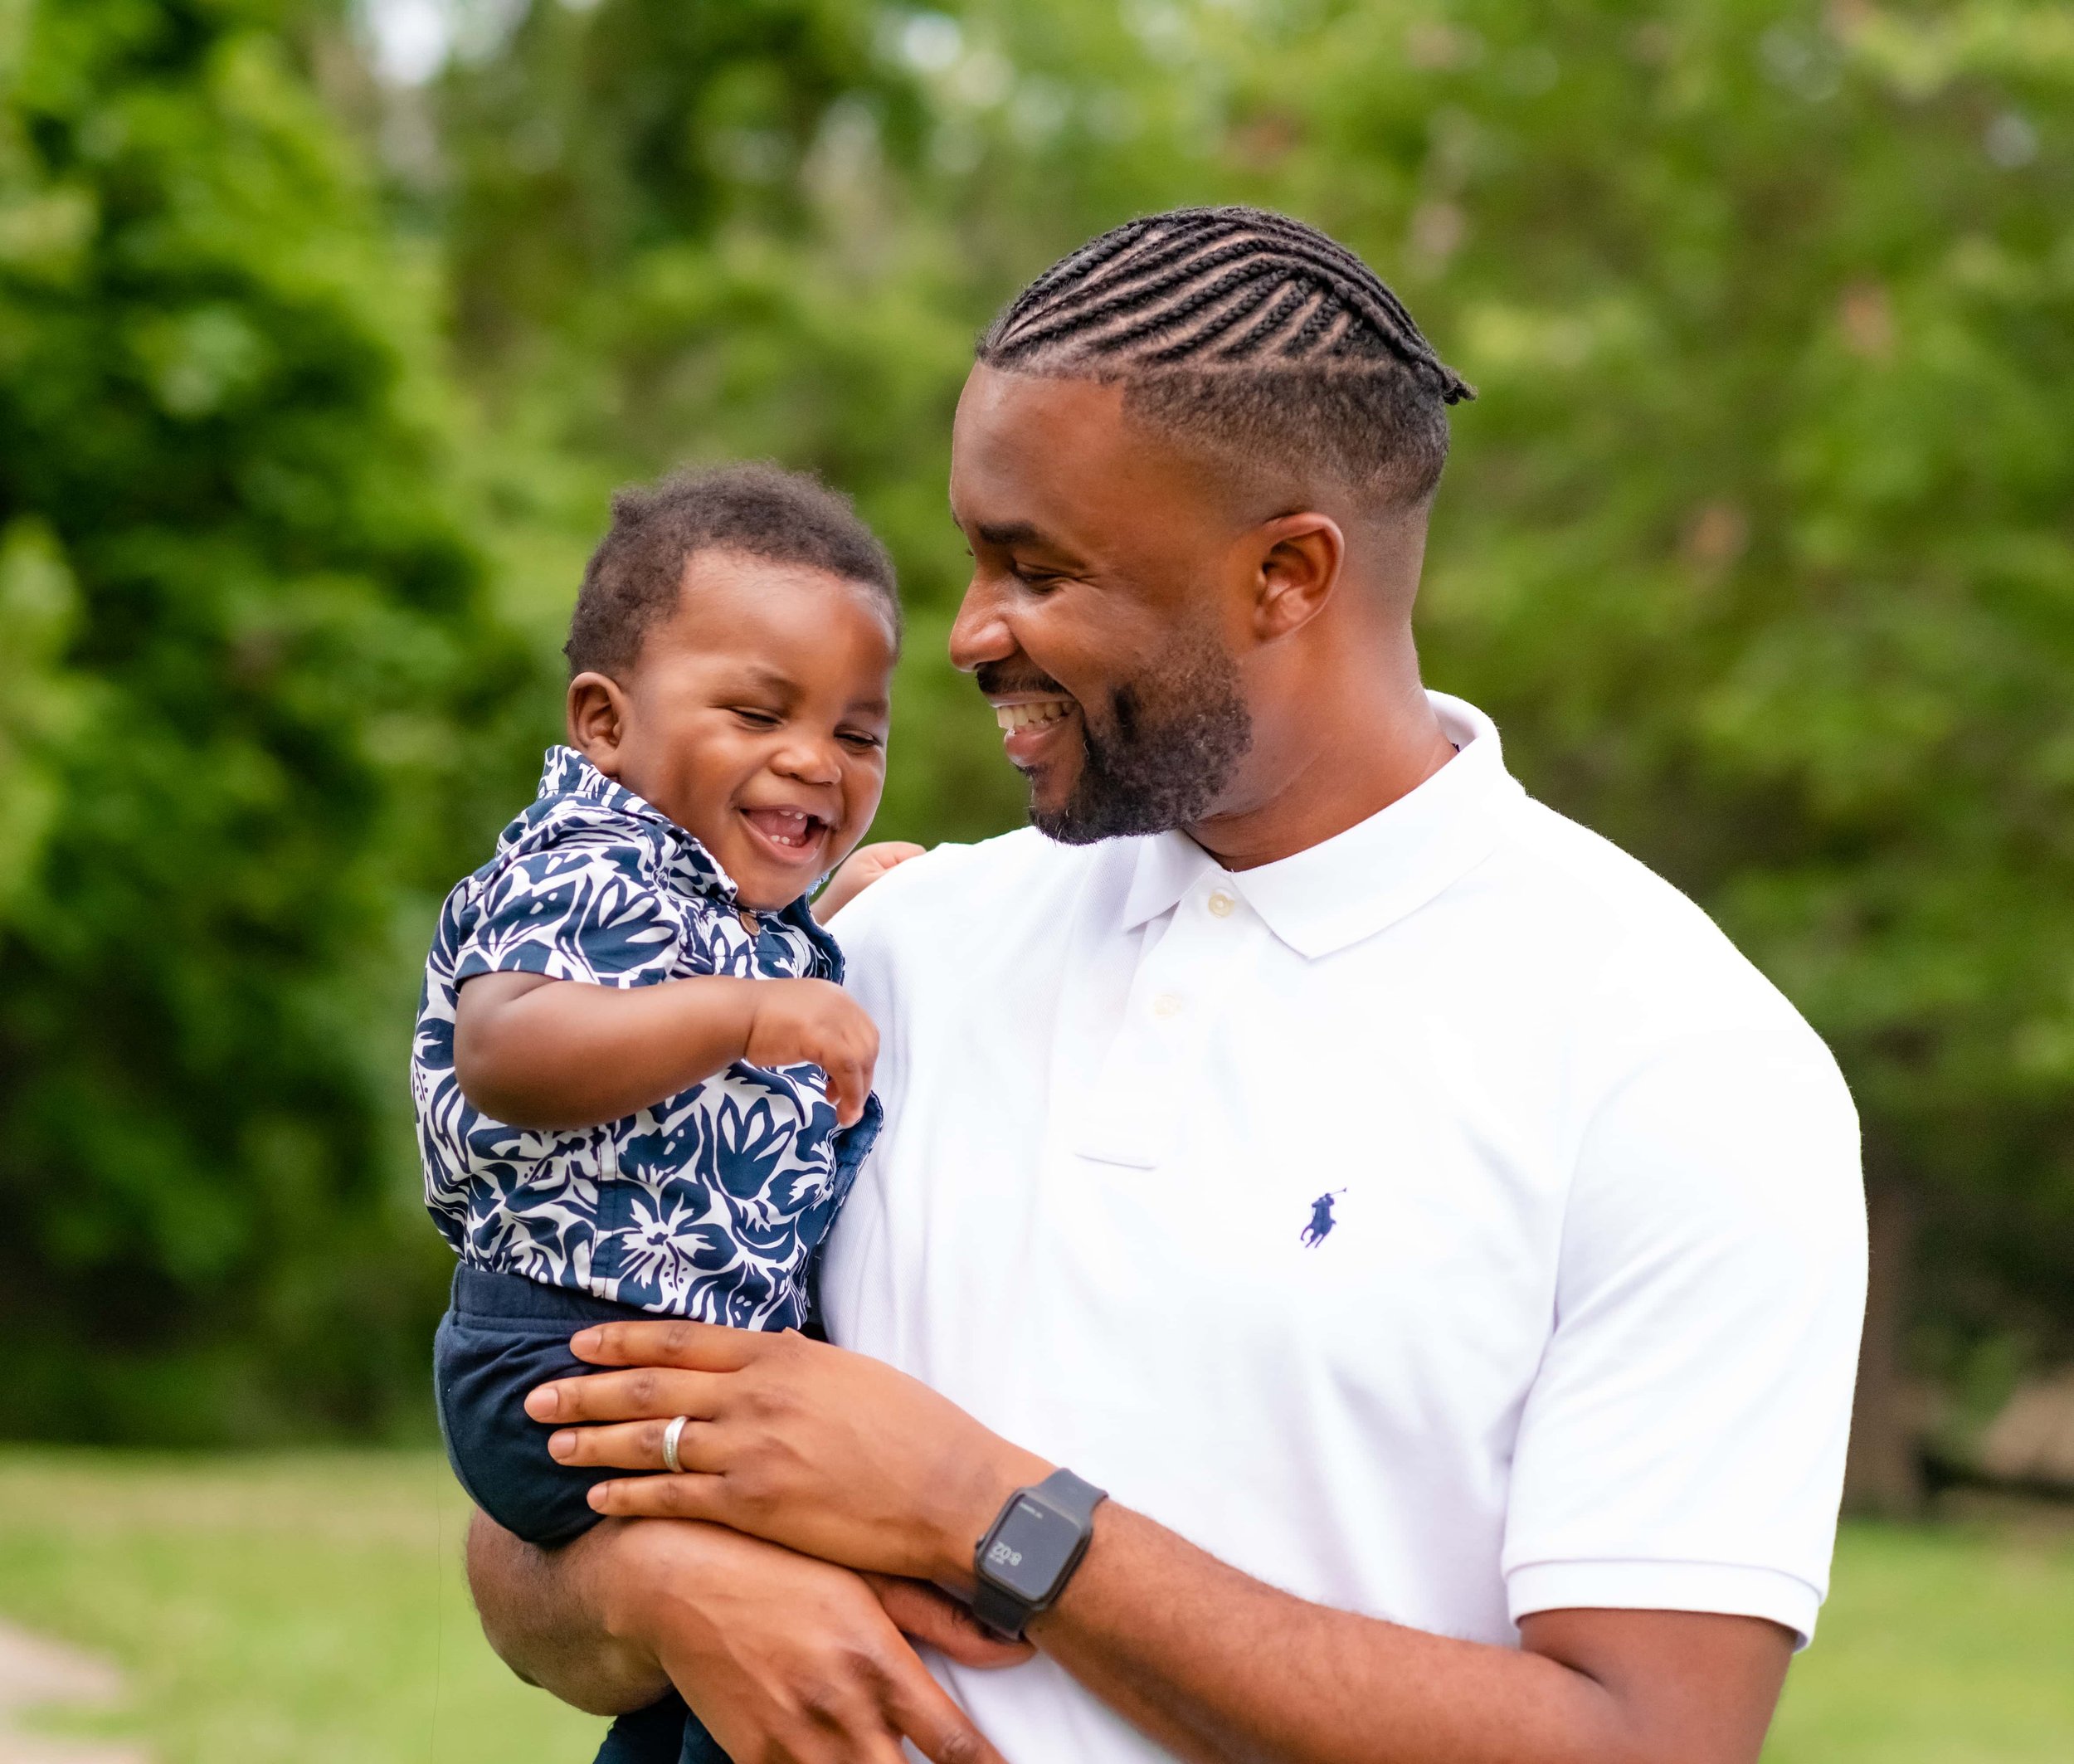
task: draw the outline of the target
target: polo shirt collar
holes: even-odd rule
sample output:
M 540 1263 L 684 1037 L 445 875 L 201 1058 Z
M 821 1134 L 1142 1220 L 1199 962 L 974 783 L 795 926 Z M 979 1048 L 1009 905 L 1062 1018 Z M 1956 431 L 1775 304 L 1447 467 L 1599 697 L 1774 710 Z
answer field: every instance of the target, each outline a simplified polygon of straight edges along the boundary
M 1407 795 L 1334 837 L 1279 861 L 1229 873 L 1183 832 L 1172 831 L 1141 841 L 1124 909 L 1124 928 L 1135 929 L 1175 908 L 1196 882 L 1210 873 L 1247 902 L 1281 941 L 1308 959 L 1330 954 L 1376 933 L 1422 907 L 1489 854 L 1525 792 L 1505 769 L 1498 731 L 1488 718 L 1464 701 L 1430 691 L 1428 695 L 1444 732 L 1460 748 L 1456 757 Z

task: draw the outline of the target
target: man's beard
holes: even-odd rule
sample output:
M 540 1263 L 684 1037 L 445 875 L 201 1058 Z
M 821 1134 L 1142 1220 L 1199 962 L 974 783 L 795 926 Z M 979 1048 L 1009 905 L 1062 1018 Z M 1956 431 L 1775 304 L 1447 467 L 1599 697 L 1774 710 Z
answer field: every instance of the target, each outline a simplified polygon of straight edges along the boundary
M 1042 833 L 1062 843 L 1083 845 L 1112 837 L 1154 834 L 1196 824 L 1206 817 L 1252 744 L 1251 719 L 1240 692 L 1237 665 L 1210 631 L 1183 634 L 1145 673 L 1110 692 L 1108 728 L 1098 729 L 1085 704 L 1080 705 L 1083 753 L 1081 771 L 1066 801 L 1054 811 L 1030 806 L 1030 821 Z M 982 666 L 978 675 L 982 690 L 1033 690 L 1030 683 L 1007 685 L 1005 672 L 995 680 Z

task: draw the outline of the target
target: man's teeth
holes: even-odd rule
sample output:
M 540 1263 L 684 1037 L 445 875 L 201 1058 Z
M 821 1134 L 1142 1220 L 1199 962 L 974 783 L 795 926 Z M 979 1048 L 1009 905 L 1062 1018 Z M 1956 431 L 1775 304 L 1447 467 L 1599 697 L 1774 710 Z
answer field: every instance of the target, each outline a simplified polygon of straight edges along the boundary
M 997 723 L 1003 731 L 1011 733 L 1025 728 L 1046 724 L 1063 719 L 1070 713 L 1071 702 L 1064 699 L 997 706 L 996 710 Z

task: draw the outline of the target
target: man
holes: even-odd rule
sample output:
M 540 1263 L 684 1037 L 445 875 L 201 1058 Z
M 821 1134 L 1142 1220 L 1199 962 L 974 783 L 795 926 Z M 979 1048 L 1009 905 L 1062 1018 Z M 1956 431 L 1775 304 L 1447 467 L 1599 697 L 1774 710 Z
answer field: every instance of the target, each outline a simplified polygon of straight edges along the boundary
M 1421 688 L 1409 620 L 1457 380 L 1366 266 L 1320 233 L 1278 217 L 1229 208 L 1160 216 L 1111 232 L 1039 278 L 986 335 L 956 420 L 951 500 L 976 563 L 952 648 L 998 709 L 1039 830 L 915 860 L 876 884 L 840 921 L 859 994 L 882 1026 L 886 1136 L 836 1230 L 822 1289 L 834 1346 L 670 1325 L 613 1327 L 577 1345 L 610 1372 L 535 1393 L 567 1461 L 684 1472 L 609 1483 L 598 1498 L 620 1520 L 552 1559 L 478 1526 L 472 1569 L 490 1635 L 518 1669 L 588 1708 L 628 1708 L 674 1679 L 735 1757 L 894 1759 L 904 1735 L 931 1757 L 1017 1760 L 1376 1760 L 1414 1764 L 1750 1764 L 1827 1582 L 1865 1271 L 1855 1117 L 1837 1070 L 1813 1032 L 1687 900 L 1602 841 L 1523 797 L 1481 714 Z M 946 1585 L 1039 1652 L 991 1673 L 942 1664 L 959 1707 L 938 1695 L 853 1570 Z

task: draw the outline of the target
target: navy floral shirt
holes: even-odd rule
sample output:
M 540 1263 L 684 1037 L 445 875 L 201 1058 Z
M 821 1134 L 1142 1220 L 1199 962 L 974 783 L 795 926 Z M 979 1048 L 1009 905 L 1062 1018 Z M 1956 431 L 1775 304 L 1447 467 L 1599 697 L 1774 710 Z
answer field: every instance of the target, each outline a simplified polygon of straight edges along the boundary
M 880 1114 L 875 1097 L 854 1128 L 840 1130 L 816 1066 L 765 1070 L 741 1063 L 647 1109 L 592 1129 L 535 1131 L 507 1125 L 480 1112 L 460 1094 L 453 1068 L 454 1014 L 460 984 L 477 974 L 514 971 L 622 988 L 695 975 L 841 979 L 841 953 L 800 901 L 777 914 L 744 914 L 730 880 L 699 842 L 644 800 L 611 782 L 572 748 L 549 749 L 537 801 L 504 830 L 494 857 L 449 894 L 429 956 L 414 1040 L 411 1076 L 428 1208 L 464 1261 L 665 1314 L 745 1328 L 782 1328 L 804 1322 L 806 1271 L 874 1136 Z

